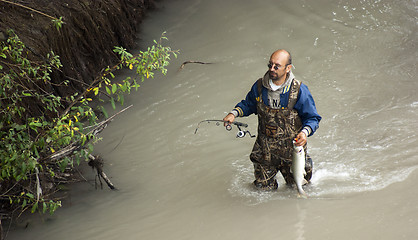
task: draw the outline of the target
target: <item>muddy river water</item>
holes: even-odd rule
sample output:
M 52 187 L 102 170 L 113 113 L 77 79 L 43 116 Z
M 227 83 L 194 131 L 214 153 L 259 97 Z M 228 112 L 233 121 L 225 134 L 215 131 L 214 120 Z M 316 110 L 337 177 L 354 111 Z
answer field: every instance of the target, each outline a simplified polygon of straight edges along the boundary
M 262 1 L 240 0 L 171 0 L 159 2 L 160 7 L 149 15 L 142 25 L 140 46 L 148 46 L 165 31 L 169 40 L 166 44 L 182 52 L 177 59 L 173 58 L 166 77 L 159 75 L 142 83 L 140 89 L 126 98 L 126 105 L 134 105 L 129 111 L 120 115 L 102 134 L 103 140 L 96 145 L 95 152 L 106 160 L 105 170 L 119 190 L 94 190 L 94 173 L 86 168 L 84 174 L 90 182 L 73 185 L 63 206 L 55 215 L 33 218 L 12 228 L 7 239 L 59 239 L 63 240 L 90 239 L 104 240 L 123 239 L 337 239 L 418 239 L 418 142 L 417 138 L 418 124 L 418 34 L 418 0 L 313 0 Z M 213 123 L 201 125 L 198 132 L 194 134 L 198 122 L 205 119 L 221 119 L 246 95 L 254 81 L 265 73 L 270 54 L 281 47 L 292 52 L 295 77 L 308 85 L 323 119 L 318 130 L 308 141 L 314 164 L 312 183 L 306 189 L 309 199 L 297 199 L 295 190 L 285 187 L 283 178 L 278 175 L 279 189 L 275 192 L 259 192 L 252 187 L 253 167 L 248 157 L 255 139 L 235 137 L 236 128 L 229 132 Z M 236 119 L 249 124 L 248 130 L 255 135 L 257 128 L 257 116 Z M 210 65 L 188 64 L 179 72 L 178 67 L 186 60 L 212 62 Z

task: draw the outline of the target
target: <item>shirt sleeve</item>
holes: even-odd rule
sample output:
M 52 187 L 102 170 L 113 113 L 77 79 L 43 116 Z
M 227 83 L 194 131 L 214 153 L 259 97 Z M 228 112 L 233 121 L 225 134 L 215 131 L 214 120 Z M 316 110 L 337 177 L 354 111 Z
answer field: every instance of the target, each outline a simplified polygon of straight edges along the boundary
M 314 100 L 308 88 L 305 84 L 302 83 L 300 87 L 298 100 L 293 108 L 298 111 L 299 116 L 301 117 L 302 123 L 304 128 L 309 127 L 311 131 L 309 132 L 309 136 L 313 135 L 316 130 L 317 130 L 319 126 L 319 122 L 321 121 L 322 117 L 318 114 Z
M 238 117 L 248 116 L 252 114 L 257 114 L 257 96 L 258 98 L 257 82 L 255 82 L 252 87 L 248 94 L 247 94 L 245 99 L 238 103 L 232 111 L 236 111 L 238 113 Z

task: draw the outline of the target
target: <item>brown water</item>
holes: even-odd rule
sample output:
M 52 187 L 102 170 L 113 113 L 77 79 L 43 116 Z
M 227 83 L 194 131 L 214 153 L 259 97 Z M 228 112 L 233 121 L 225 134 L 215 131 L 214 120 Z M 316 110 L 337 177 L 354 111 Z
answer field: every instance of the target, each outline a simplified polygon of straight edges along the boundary
M 151 14 L 143 24 L 141 46 L 147 46 L 163 32 L 167 31 L 168 45 L 181 50 L 179 59 L 172 60 L 167 77 L 158 76 L 143 83 L 139 91 L 128 97 L 126 104 L 135 104 L 127 113 L 122 114 L 103 133 L 103 141 L 96 145 L 96 152 L 106 159 L 105 170 L 120 191 L 97 190 L 90 184 L 78 184 L 72 187 L 69 198 L 54 216 L 31 219 L 27 229 L 20 224 L 9 233 L 9 239 L 101 239 L 311 239 L 418 239 L 418 170 L 418 142 L 416 133 L 418 128 L 417 36 L 418 2 L 414 0 L 376 0 L 346 1 L 323 0 L 261 1 L 239 0 L 223 1 L 174 0 L 160 2 L 165 6 Z M 294 75 L 309 86 L 323 120 L 317 133 L 309 139 L 310 154 L 314 159 L 314 172 L 312 184 L 306 189 L 309 199 L 297 199 L 295 190 L 280 186 L 277 192 L 269 193 L 256 191 L 250 184 L 253 180 L 252 165 L 248 157 L 255 139 L 247 138 L 235 139 L 236 128 L 230 132 L 212 123 L 201 125 L 197 134 L 193 134 L 198 122 L 205 119 L 222 119 L 246 94 L 255 80 L 264 74 L 270 53 L 279 48 L 291 50 L 295 66 Z M 186 59 L 215 63 L 210 65 L 189 64 L 181 71 L 176 70 Z M 248 130 L 256 134 L 257 116 L 237 120 L 250 124 Z M 91 180 L 95 177 L 91 171 L 85 171 L 85 176 Z M 279 185 L 284 183 L 282 177 L 278 177 Z

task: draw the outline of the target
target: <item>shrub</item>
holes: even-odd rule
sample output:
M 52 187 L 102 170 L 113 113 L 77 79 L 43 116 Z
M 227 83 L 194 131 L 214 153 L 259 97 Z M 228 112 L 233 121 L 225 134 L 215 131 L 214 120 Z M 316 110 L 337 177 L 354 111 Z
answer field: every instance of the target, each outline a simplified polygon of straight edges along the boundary
M 118 64 L 104 69 L 101 75 L 97 77 L 83 93 L 77 93 L 69 97 L 57 96 L 53 91 L 54 84 L 51 80 L 51 72 L 62 67 L 59 57 L 51 51 L 42 62 L 31 61 L 28 56 L 27 50 L 24 44 L 13 31 L 9 30 L 9 40 L 0 43 L 0 175 L 0 200 L 3 206 L 6 201 L 12 206 L 21 208 L 21 213 L 30 208 L 32 213 L 37 211 L 53 213 L 62 203 L 55 199 L 41 185 L 42 179 L 54 182 L 61 177 L 62 172 L 70 170 L 82 160 L 86 160 L 93 149 L 93 144 L 97 139 L 94 131 L 86 131 L 87 126 L 95 126 L 98 119 L 91 105 L 93 95 L 99 98 L 100 92 L 106 92 L 112 107 L 116 109 L 116 102 L 124 104 L 124 95 L 139 87 L 138 80 L 143 81 L 148 78 L 154 78 L 154 71 L 161 71 L 164 75 L 171 55 L 177 56 L 178 51 L 173 51 L 168 47 L 163 46 L 161 42 L 167 38 L 163 35 L 158 42 L 154 40 L 154 45 L 134 56 L 122 47 L 115 47 L 114 51 L 119 54 L 120 60 Z M 135 71 L 137 77 L 125 79 L 117 82 L 114 81 L 115 71 L 122 68 L 127 68 Z M 103 107 L 99 106 L 107 119 L 108 115 Z M 63 85 L 69 85 L 67 80 Z

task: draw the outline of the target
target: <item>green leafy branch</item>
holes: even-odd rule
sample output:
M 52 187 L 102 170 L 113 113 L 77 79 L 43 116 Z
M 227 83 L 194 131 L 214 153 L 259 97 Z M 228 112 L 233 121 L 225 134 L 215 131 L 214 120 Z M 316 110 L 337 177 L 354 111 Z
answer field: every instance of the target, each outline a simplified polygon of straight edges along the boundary
M 141 51 L 137 54 L 133 55 L 124 48 L 122 47 L 115 47 L 113 51 L 120 55 L 120 62 L 112 67 L 108 67 L 103 70 L 101 75 L 97 78 L 92 83 L 83 94 L 79 96 L 78 100 L 84 99 L 87 94 L 93 92 L 96 97 L 103 89 L 109 97 L 113 109 L 117 108 L 115 102 L 120 102 L 122 106 L 124 103 L 124 93 L 130 93 L 132 89 L 138 90 L 140 86 L 138 83 L 139 79 L 142 83 L 145 79 L 154 78 L 155 71 L 159 71 L 165 76 L 167 72 L 166 68 L 168 65 L 172 54 L 175 58 L 179 52 L 178 50 L 173 50 L 169 47 L 161 45 L 163 40 L 168 40 L 164 31 L 158 42 L 154 40 L 154 45 L 150 47 L 145 51 Z M 112 81 L 115 77 L 114 72 L 125 67 L 131 70 L 135 70 L 137 78 L 128 77 L 123 80 L 118 82 Z M 77 103 L 75 102 L 63 112 L 65 113 Z M 102 106 L 101 109 L 106 117 L 109 116 Z
M 101 127 L 96 125 L 97 117 L 94 110 L 90 105 L 94 97 L 103 92 L 107 93 L 112 107 L 116 109 L 115 102 L 124 103 L 124 95 L 139 87 L 138 82 L 153 77 L 156 70 L 166 74 L 171 54 L 176 57 L 178 52 L 162 45 L 162 41 L 167 39 L 163 34 L 159 42 L 154 41 L 154 45 L 134 56 L 121 47 L 115 47 L 114 51 L 120 55 L 120 62 L 112 67 L 105 68 L 100 76 L 95 79 L 83 93 L 65 97 L 60 97 L 44 89 L 51 89 L 52 83 L 50 74 L 53 70 L 63 67 L 58 57 L 52 52 L 47 55 L 47 62 L 37 62 L 29 60 L 23 42 L 11 30 L 7 42 L 0 42 L 0 139 L 3 143 L 0 147 L 0 182 L 14 182 L 13 187 L 0 195 L 0 200 L 10 199 L 10 204 L 17 204 L 24 211 L 30 208 L 32 212 L 38 211 L 43 212 L 49 211 L 54 212 L 62 203 L 52 199 L 46 199 L 47 195 L 42 194 L 40 182 L 33 183 L 33 178 L 39 179 L 41 175 L 53 180 L 57 178 L 60 173 L 71 169 L 83 160 L 87 160 L 93 149 L 93 143 L 98 140 L 93 131 L 86 131 L 86 125 Z M 127 68 L 136 71 L 136 77 L 116 81 L 114 72 L 122 68 Z M 33 104 L 38 108 L 41 114 L 33 115 Z M 108 117 L 105 108 L 101 106 L 104 116 Z

